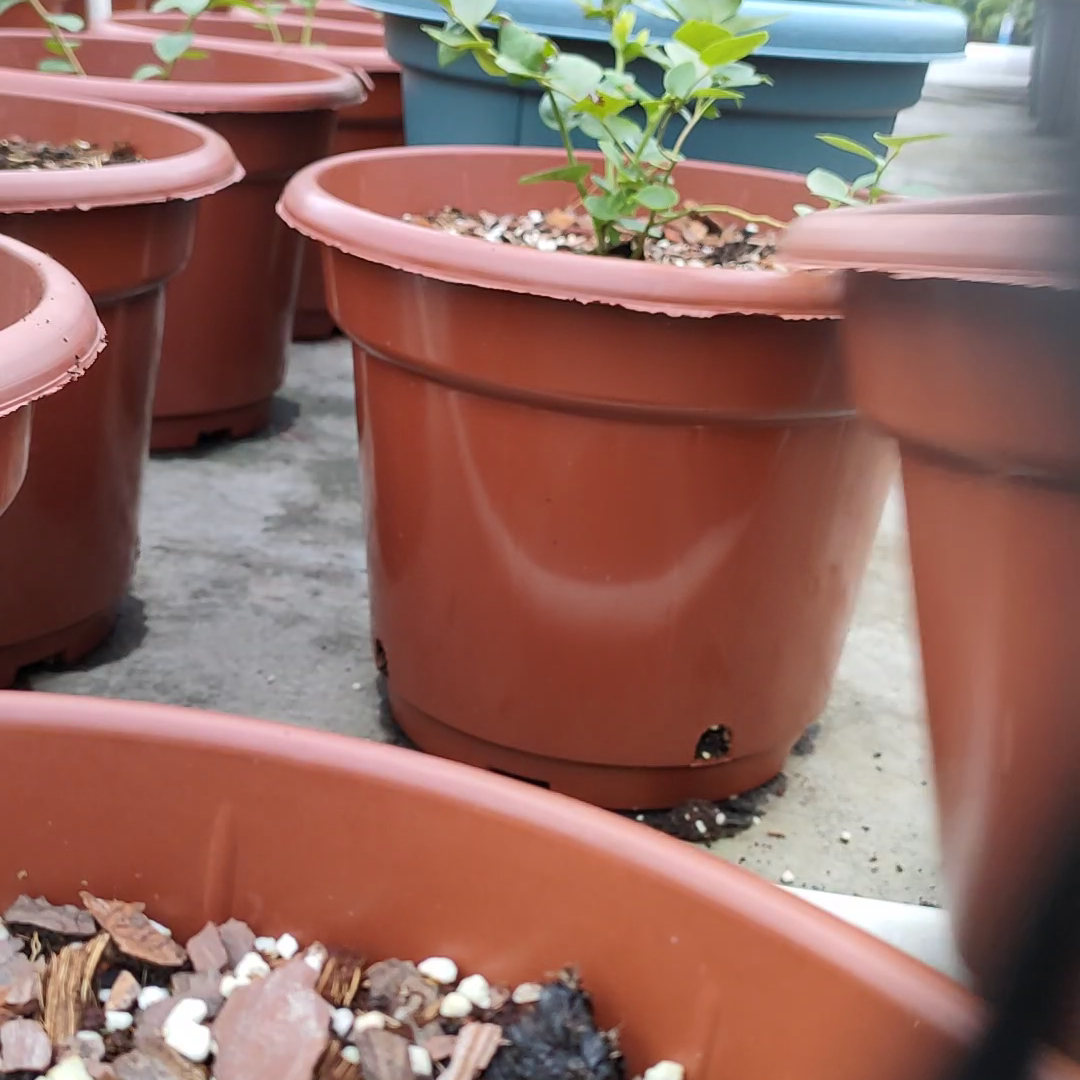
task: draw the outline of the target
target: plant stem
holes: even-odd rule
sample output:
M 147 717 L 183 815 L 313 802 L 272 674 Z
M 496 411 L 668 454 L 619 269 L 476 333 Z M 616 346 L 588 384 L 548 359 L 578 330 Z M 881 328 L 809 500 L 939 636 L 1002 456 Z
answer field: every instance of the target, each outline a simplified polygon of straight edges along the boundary
M 65 59 L 70 65 L 76 74 L 85 77 L 86 73 L 76 55 L 75 50 L 67 40 L 59 28 L 50 21 L 50 13 L 45 9 L 40 0 L 28 0 L 32 8 L 48 30 L 52 38 L 62 50 Z
M 664 225 L 682 218 L 696 214 L 726 214 L 740 219 L 749 223 L 761 223 L 778 230 L 786 228 L 786 224 L 768 215 L 755 215 L 742 210 L 736 207 L 725 205 L 695 205 L 679 211 L 657 217 L 656 224 Z
M 547 92 L 550 98 L 552 111 L 557 123 L 559 132 L 567 157 L 569 165 L 573 167 L 578 164 L 569 129 L 557 103 L 554 91 L 547 87 Z M 597 236 L 598 254 L 606 254 L 608 249 L 606 230 L 594 217 L 593 222 L 594 230 Z M 588 189 L 582 180 L 576 180 L 575 185 L 583 202 L 588 196 Z
M 280 45 L 284 45 L 284 40 L 274 14 L 271 9 L 264 4 L 262 7 L 262 12 L 268 29 L 275 44 Z
M 316 13 L 316 2 L 307 3 L 305 12 L 304 21 L 300 37 L 300 44 L 303 46 L 311 46 L 313 37 L 313 24 Z

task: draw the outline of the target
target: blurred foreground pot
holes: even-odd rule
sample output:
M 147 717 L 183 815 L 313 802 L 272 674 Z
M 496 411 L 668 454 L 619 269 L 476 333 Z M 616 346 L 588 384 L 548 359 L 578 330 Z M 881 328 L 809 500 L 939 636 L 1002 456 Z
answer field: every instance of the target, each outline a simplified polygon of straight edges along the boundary
M 284 50 L 275 45 L 263 25 L 238 15 L 212 13 L 195 20 L 199 35 L 236 39 L 274 54 L 312 56 L 347 67 L 362 79 L 368 92 L 365 99 L 339 110 L 331 146 L 331 154 L 403 144 L 400 71 L 382 47 L 382 27 L 374 20 L 352 23 L 319 19 L 312 23 L 314 46 L 298 45 L 306 21 L 296 16 L 279 15 L 276 19 L 280 32 L 289 44 Z M 314 340 L 329 337 L 336 329 L 327 308 L 319 245 L 306 244 L 293 329 L 294 340 Z M 113 31 L 150 40 L 164 32 L 181 30 L 186 18 L 177 14 L 120 13 L 108 27 Z
M 64 393 L 36 405 L 26 485 L 0 524 L 0 686 L 10 686 L 20 666 L 59 656 L 73 663 L 109 634 L 133 572 L 137 551 L 140 492 L 164 322 L 166 282 L 181 270 L 191 254 L 198 200 L 237 181 L 242 173 L 226 141 L 197 124 L 144 109 L 0 92 L 0 130 L 63 146 L 80 139 L 108 148 L 129 142 L 146 161 L 100 168 L 0 172 L 0 230 L 50 254 L 74 273 L 96 303 L 111 345 L 89 374 Z
M 4 514 L 19 491 L 26 475 L 32 428 L 33 402 L 55 393 L 86 372 L 104 346 L 104 332 L 88 295 L 70 272 L 42 254 L 15 241 L 0 237 L 0 515 Z
M 263 930 L 389 956 L 447 955 L 496 982 L 516 983 L 575 963 L 596 999 L 602 1026 L 618 1025 L 629 1077 L 663 1057 L 683 1062 L 691 1080 L 797 1076 L 806 1080 L 866 1080 L 869 1061 L 876 1080 L 947 1077 L 979 1025 L 981 1011 L 968 993 L 943 975 L 744 871 L 629 822 L 557 796 L 398 748 L 341 736 L 185 709 L 87 698 L 0 693 L 0 791 L 23 812 L 0 846 L 0 906 L 22 892 L 77 903 L 80 884 L 100 896 L 152 901 L 151 913 L 184 940 L 209 921 L 238 916 Z M 1056 1057 L 1037 1071 L 1044 1080 L 1076 1080 L 1080 1069 Z M 423 841 L 423 858 L 402 857 L 402 831 L 386 824 L 400 822 Z M 124 844 L 102 844 L 102 821 L 125 821 Z M 41 772 L 26 762 L 47 762 L 51 796 L 41 802 Z M 131 814 L 131 806 L 153 806 L 153 814 Z M 432 882 L 438 882 L 439 903 L 431 905 Z
M 961 950 L 984 986 L 991 989 L 1031 900 L 1049 867 L 1080 781 L 1080 674 L 1075 620 L 1080 601 L 1080 378 L 1075 341 L 1064 342 L 1061 327 L 1077 296 L 1066 288 L 1064 243 L 1070 228 L 1057 197 L 1039 195 L 952 200 L 815 215 L 792 228 L 782 255 L 792 267 L 853 268 L 847 280 L 845 338 L 853 392 L 860 411 L 899 440 L 947 882 Z
M 778 772 L 790 747 L 824 705 L 879 515 L 891 466 L 890 452 L 855 420 L 846 395 L 837 339 L 836 281 L 777 274 L 667 267 L 494 246 L 405 223 L 399 215 L 451 205 L 499 213 L 566 204 L 565 185 L 520 186 L 519 176 L 556 165 L 557 151 L 457 147 L 370 151 L 316 164 L 290 183 L 280 207 L 286 221 L 328 246 L 335 319 L 354 341 L 376 656 L 389 672 L 389 694 L 396 719 L 424 749 L 538 781 L 581 798 L 616 807 L 666 806 L 692 796 L 720 797 L 758 785 Z M 787 217 L 804 184 L 791 174 L 686 163 L 679 189 L 697 202 L 721 201 Z
M 203 40 L 207 58 L 178 61 L 170 80 L 133 81 L 130 76 L 140 65 L 156 61 L 149 43 L 94 33 L 82 35 L 79 56 L 90 77 L 41 73 L 35 69 L 45 51 L 41 32 L 0 31 L 0 87 L 145 105 L 168 112 L 193 115 L 223 136 L 232 146 L 247 173 L 244 180 L 205 202 L 200 212 L 189 267 L 171 283 L 152 438 L 153 449 L 187 448 L 206 435 L 224 432 L 237 437 L 257 432 L 269 422 L 272 398 L 283 379 L 300 266 L 300 246 L 274 217 L 273 206 L 286 180 L 297 168 L 325 155 L 329 149 L 335 110 L 360 98 L 361 86 L 353 75 L 325 61 L 268 55 L 237 43 Z

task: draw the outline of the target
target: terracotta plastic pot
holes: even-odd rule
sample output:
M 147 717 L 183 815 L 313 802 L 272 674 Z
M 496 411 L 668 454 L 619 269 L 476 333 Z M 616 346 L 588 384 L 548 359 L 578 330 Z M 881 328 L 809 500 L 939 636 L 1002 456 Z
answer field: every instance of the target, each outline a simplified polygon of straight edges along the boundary
M 985 986 L 992 986 L 1031 898 L 1052 866 L 1053 845 L 1073 810 L 1080 773 L 1080 669 L 1074 619 L 1080 604 L 1080 379 L 1073 342 L 1065 343 L 1060 329 L 1077 296 L 1066 289 L 1067 254 L 1061 246 L 1070 229 L 1057 196 L 1037 196 L 938 201 L 895 209 L 818 215 L 792 230 L 785 255 L 794 266 L 853 267 L 846 293 L 845 338 L 853 391 L 859 410 L 899 440 L 947 884 L 961 951 Z
M 204 434 L 225 433 L 238 437 L 257 432 L 269 422 L 272 397 L 283 378 L 299 274 L 300 246 L 274 217 L 273 206 L 286 180 L 297 168 L 328 153 L 335 109 L 354 103 L 363 93 L 356 77 L 329 62 L 268 54 L 233 43 L 202 39 L 207 58 L 178 62 L 171 80 L 132 81 L 129 74 L 154 59 L 149 43 L 116 39 L 106 34 L 83 34 L 79 57 L 92 76 L 85 78 L 36 72 L 43 48 L 41 33 L 11 30 L 0 33 L 0 86 L 140 104 L 175 113 L 194 115 L 228 140 L 247 173 L 245 180 L 202 204 L 189 267 L 171 283 L 151 446 L 157 449 L 192 447 Z
M 4 514 L 20 490 L 26 474 L 31 439 L 33 403 L 56 392 L 86 372 L 104 346 L 104 330 L 85 291 L 71 273 L 41 253 L 20 243 L 0 236 L 0 515 Z
M 288 186 L 279 211 L 292 225 L 330 247 L 334 317 L 354 341 L 376 656 L 388 668 L 390 700 L 398 722 L 425 749 L 545 783 L 578 797 L 616 807 L 668 806 L 690 796 L 719 797 L 755 786 L 778 772 L 793 742 L 824 706 L 892 468 L 889 451 L 856 421 L 847 398 L 837 340 L 837 284 L 833 279 L 653 266 L 494 246 L 409 225 L 399 215 L 451 205 L 500 212 L 566 204 L 564 185 L 520 186 L 519 176 L 557 163 L 553 151 L 457 147 L 369 151 L 313 165 Z M 691 163 L 681 171 L 681 190 L 690 198 L 787 216 L 805 188 L 792 174 Z
M 739 1076 L 865 1080 L 869 1061 L 880 1080 L 946 1077 L 979 1026 L 981 1009 L 960 986 L 915 960 L 735 867 L 629 822 L 556 796 L 405 750 L 341 736 L 185 709 L 83 698 L 8 693 L 0 696 L 0 790 L 22 813 L 0 848 L 0 905 L 23 892 L 76 903 L 80 886 L 103 896 L 144 900 L 183 939 L 210 920 L 236 916 L 266 930 L 363 950 L 366 956 L 450 955 L 465 967 L 513 984 L 575 963 L 596 998 L 600 1023 L 619 1026 L 628 1077 L 663 1057 L 684 1062 L 691 1080 Z M 1038 1074 L 1046 1080 L 1074 1080 L 1077 1066 L 1049 1055 Z M 124 821 L 124 843 L 102 844 L 102 822 Z M 387 822 L 406 822 L 423 847 L 415 852 Z M 27 761 L 47 761 L 51 797 L 41 800 L 41 773 Z
M 0 686 L 10 686 L 20 666 L 58 656 L 72 662 L 97 645 L 110 631 L 131 576 L 137 552 L 139 500 L 163 326 L 166 282 L 183 268 L 191 252 L 198 200 L 237 181 L 242 173 L 226 141 L 195 123 L 139 109 L 0 92 L 0 130 L 61 144 L 82 138 L 106 147 L 128 140 L 148 161 L 91 170 L 0 172 L 0 230 L 50 254 L 74 272 L 95 301 L 112 345 L 87 378 L 36 407 L 26 486 L 0 525 Z
M 382 26 L 374 21 L 361 25 L 317 19 L 313 24 L 318 48 L 296 46 L 287 52 L 300 56 L 315 55 L 350 69 L 364 80 L 368 91 L 366 99 L 339 111 L 331 147 L 333 154 L 404 144 L 399 68 L 381 46 Z M 326 306 L 325 289 L 319 246 L 306 243 L 293 331 L 294 340 L 316 340 L 331 336 L 335 328 Z M 200 17 L 196 24 L 200 35 L 240 39 L 261 45 L 270 52 L 279 51 L 264 28 L 232 14 L 211 14 Z M 150 35 L 181 28 L 183 15 L 130 13 L 118 15 L 111 25 L 119 32 Z M 291 43 L 297 41 L 304 25 L 304 19 L 281 14 L 277 20 L 282 33 Z

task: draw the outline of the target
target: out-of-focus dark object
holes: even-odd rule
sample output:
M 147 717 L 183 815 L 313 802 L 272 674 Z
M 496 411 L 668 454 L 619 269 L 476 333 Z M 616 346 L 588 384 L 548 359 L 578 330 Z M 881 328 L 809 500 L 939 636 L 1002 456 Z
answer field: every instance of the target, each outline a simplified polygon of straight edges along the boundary
M 846 360 L 857 410 L 899 440 L 946 876 L 960 949 L 983 989 L 997 988 L 1020 939 L 1022 919 L 1053 867 L 1063 829 L 1070 823 L 1080 757 L 1080 370 L 1075 337 L 1067 332 L 1078 299 L 1071 287 L 1072 227 L 1068 195 L 1039 194 L 930 201 L 812 215 L 791 228 L 780 257 L 790 267 L 848 269 L 844 333 Z
M 1035 8 L 1030 105 L 1040 134 L 1064 136 L 1077 134 L 1080 129 L 1080 0 L 1037 0 Z
M 1080 817 L 1074 813 L 1055 834 L 1062 841 L 1060 854 L 1050 864 L 1049 884 L 1042 894 L 1035 896 L 1017 928 L 1019 945 L 1006 967 L 1002 984 L 993 991 L 993 1017 L 978 1043 L 950 1080 L 1018 1080 L 1032 1073 L 1042 1041 L 1055 1039 L 1069 1022 L 1072 992 L 1075 988 L 1080 930 Z

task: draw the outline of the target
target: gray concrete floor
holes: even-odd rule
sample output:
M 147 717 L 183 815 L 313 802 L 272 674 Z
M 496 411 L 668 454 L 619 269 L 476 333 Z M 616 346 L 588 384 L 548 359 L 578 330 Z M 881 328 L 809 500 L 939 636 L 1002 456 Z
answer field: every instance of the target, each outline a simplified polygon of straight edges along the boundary
M 262 438 L 151 461 L 146 479 L 142 559 L 121 624 L 112 641 L 79 671 L 33 671 L 25 683 L 36 689 L 208 707 L 372 738 L 385 738 L 367 632 L 368 612 L 350 362 L 345 343 L 295 347 L 275 429 Z M 796 884 L 894 900 L 940 900 L 927 749 L 921 711 L 920 680 L 910 614 L 910 587 L 901 499 L 895 492 L 887 506 L 857 611 L 814 753 L 790 760 L 788 793 L 770 803 L 759 827 L 715 845 L 715 852 L 776 880 L 790 868 Z M 928 95 L 899 121 L 901 131 L 948 131 L 950 140 L 915 147 L 902 171 L 904 180 L 932 183 L 944 193 L 1047 186 L 1060 154 L 1054 144 L 1033 137 L 1023 102 L 949 89 Z

